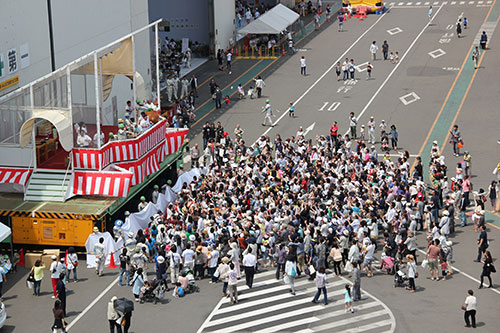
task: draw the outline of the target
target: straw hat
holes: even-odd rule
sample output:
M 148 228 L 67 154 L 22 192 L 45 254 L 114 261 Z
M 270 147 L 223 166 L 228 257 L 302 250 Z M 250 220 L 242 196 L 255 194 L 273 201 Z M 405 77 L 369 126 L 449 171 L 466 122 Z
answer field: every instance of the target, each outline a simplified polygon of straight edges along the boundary
M 161 264 L 165 262 L 165 258 L 162 256 L 158 256 L 157 260 L 159 264 Z
M 222 263 L 226 264 L 231 260 L 227 257 L 223 257 L 221 260 Z

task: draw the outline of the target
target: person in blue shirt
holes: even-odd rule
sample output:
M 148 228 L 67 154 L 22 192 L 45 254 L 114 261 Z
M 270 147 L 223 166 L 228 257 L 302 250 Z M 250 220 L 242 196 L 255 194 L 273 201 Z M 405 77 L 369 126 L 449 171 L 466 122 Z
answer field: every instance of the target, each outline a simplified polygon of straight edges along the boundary
M 293 103 L 294 102 L 290 102 L 289 109 L 289 117 L 293 117 L 294 119 L 295 115 L 294 113 L 295 111 L 295 107 Z

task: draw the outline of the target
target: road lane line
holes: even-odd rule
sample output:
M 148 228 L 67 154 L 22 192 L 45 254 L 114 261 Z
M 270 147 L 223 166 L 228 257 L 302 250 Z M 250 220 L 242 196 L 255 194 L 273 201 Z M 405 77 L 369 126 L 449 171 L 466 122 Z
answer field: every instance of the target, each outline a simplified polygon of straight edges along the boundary
M 293 103 L 295 105 L 301 101 L 324 77 L 336 66 L 336 63 L 344 59 L 345 55 L 377 24 L 389 11 L 387 11 L 382 15 L 367 29 L 359 36 L 357 40 L 356 39 L 347 50 L 335 61 L 332 64 L 309 88 Z M 287 108 L 280 117 L 273 123 L 273 127 L 269 127 L 265 132 L 257 137 L 253 145 L 254 145 L 261 136 L 268 134 L 270 130 L 280 122 L 283 117 L 287 115 Z
M 193 127 L 210 114 L 217 109 L 214 107 L 194 123 L 190 126 Z M 282 57 L 278 57 L 273 60 L 263 69 L 256 74 L 257 76 L 261 74 Z M 231 83 L 221 90 L 223 91 L 226 90 L 229 86 L 233 85 L 239 79 L 244 75 L 247 74 L 250 69 L 248 69 L 236 79 Z M 300 43 L 304 39 L 317 30 L 313 29 L 310 31 L 295 42 L 296 45 Z M 211 101 L 210 98 L 201 105 L 196 108 L 193 113 L 195 113 L 205 105 Z M 320 23 L 320 27 L 321 26 L 328 22 L 326 17 L 324 21 Z M 228 95 L 231 97 L 233 96 L 238 92 L 236 90 Z M 310 23 L 306 25 L 306 28 L 314 23 L 310 21 Z M 251 81 L 251 80 L 242 85 L 244 86 L 248 85 Z M 265 59 L 260 59 L 259 63 Z M 254 68 L 257 64 L 251 67 Z M 331 18 L 333 14 L 329 16 Z
M 368 292 L 364 289 L 361 289 L 365 294 L 377 301 L 382 305 L 389 315 L 390 317 L 391 323 L 391 327 L 390 332 L 395 332 L 396 325 L 396 321 L 394 315 L 388 306 L 383 302 L 372 294 Z M 339 277 L 347 283 L 345 284 L 351 284 L 352 286 L 352 282 L 349 280 L 341 276 Z
M 460 77 L 472 51 L 474 44 L 472 44 L 469 49 L 457 75 L 439 111 L 419 151 L 418 154 L 420 156 L 422 155 L 423 151 L 426 147 L 432 133 L 444 109 L 447 104 L 452 93 Z M 494 6 L 492 5 L 484 19 L 483 23 L 487 21 L 489 17 Z M 416 163 L 416 159 L 411 166 L 411 170 L 413 170 Z
M 425 31 L 432 23 L 435 17 L 439 14 L 440 10 L 445 6 L 441 5 L 433 16 L 433 20 L 428 22 L 416 37 L 402 56 L 399 61 L 383 82 L 376 91 L 357 117 L 355 119 L 359 120 L 370 106 L 375 99 L 395 72 L 406 57 L 409 53 L 418 40 Z M 350 133 L 348 129 L 345 134 Z
M 475 70 L 473 74 L 465 92 L 458 107 L 454 117 L 451 123 L 450 124 L 449 128 L 444 140 L 441 145 L 440 151 L 440 155 L 442 155 L 444 150 L 447 145 L 446 144 L 447 140 L 449 139 L 450 133 L 457 120 L 459 114 L 462 108 L 474 81 L 475 78 L 479 70 L 479 68 L 485 54 L 485 52 L 483 52 L 480 57 L 479 61 L 478 62 L 478 69 Z
M 470 279 L 471 280 L 476 282 L 477 283 L 481 283 L 480 280 L 477 279 L 468 274 L 454 266 L 450 265 L 449 265 L 453 270 Z M 497 290 L 493 288 L 486 288 L 484 289 L 490 290 L 497 293 L 498 294 L 500 294 L 500 291 Z M 418 249 L 419 252 L 425 255 L 426 253 L 426 252 L 420 249 Z
M 110 284 L 110 285 L 99 294 L 82 312 L 70 323 L 67 325 L 66 330 L 68 331 L 86 314 L 96 303 L 100 301 L 105 294 L 107 294 L 112 287 L 118 283 L 119 277 L 116 277 Z

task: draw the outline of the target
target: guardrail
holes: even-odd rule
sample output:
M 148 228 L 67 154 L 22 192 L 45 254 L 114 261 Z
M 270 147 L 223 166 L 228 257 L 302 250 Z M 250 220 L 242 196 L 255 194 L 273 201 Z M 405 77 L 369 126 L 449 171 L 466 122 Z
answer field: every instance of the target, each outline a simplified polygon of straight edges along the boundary
M 87 169 L 100 170 L 113 163 L 139 159 L 150 151 L 154 147 L 165 140 L 167 125 L 166 119 L 163 119 L 138 137 L 136 138 L 109 142 L 100 148 L 75 148 L 72 150 L 74 169 Z

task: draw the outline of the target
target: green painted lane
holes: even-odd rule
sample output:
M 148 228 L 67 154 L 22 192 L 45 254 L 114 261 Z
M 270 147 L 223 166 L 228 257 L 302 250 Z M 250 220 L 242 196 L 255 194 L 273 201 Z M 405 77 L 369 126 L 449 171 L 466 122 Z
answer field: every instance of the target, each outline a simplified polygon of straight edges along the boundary
M 423 150 L 421 155 L 424 168 L 424 179 L 429 181 L 429 170 L 428 166 L 430 161 L 430 155 L 433 141 L 437 141 L 440 147 L 449 143 L 445 142 L 447 135 L 460 108 L 461 103 L 466 97 L 467 90 L 473 79 L 475 71 L 472 56 L 473 49 L 471 49 L 469 54 L 455 85 L 452 90 L 448 99 L 435 125 Z M 494 22 L 498 21 L 500 14 L 500 1 L 495 1 L 493 4 L 488 16 L 485 22 Z

